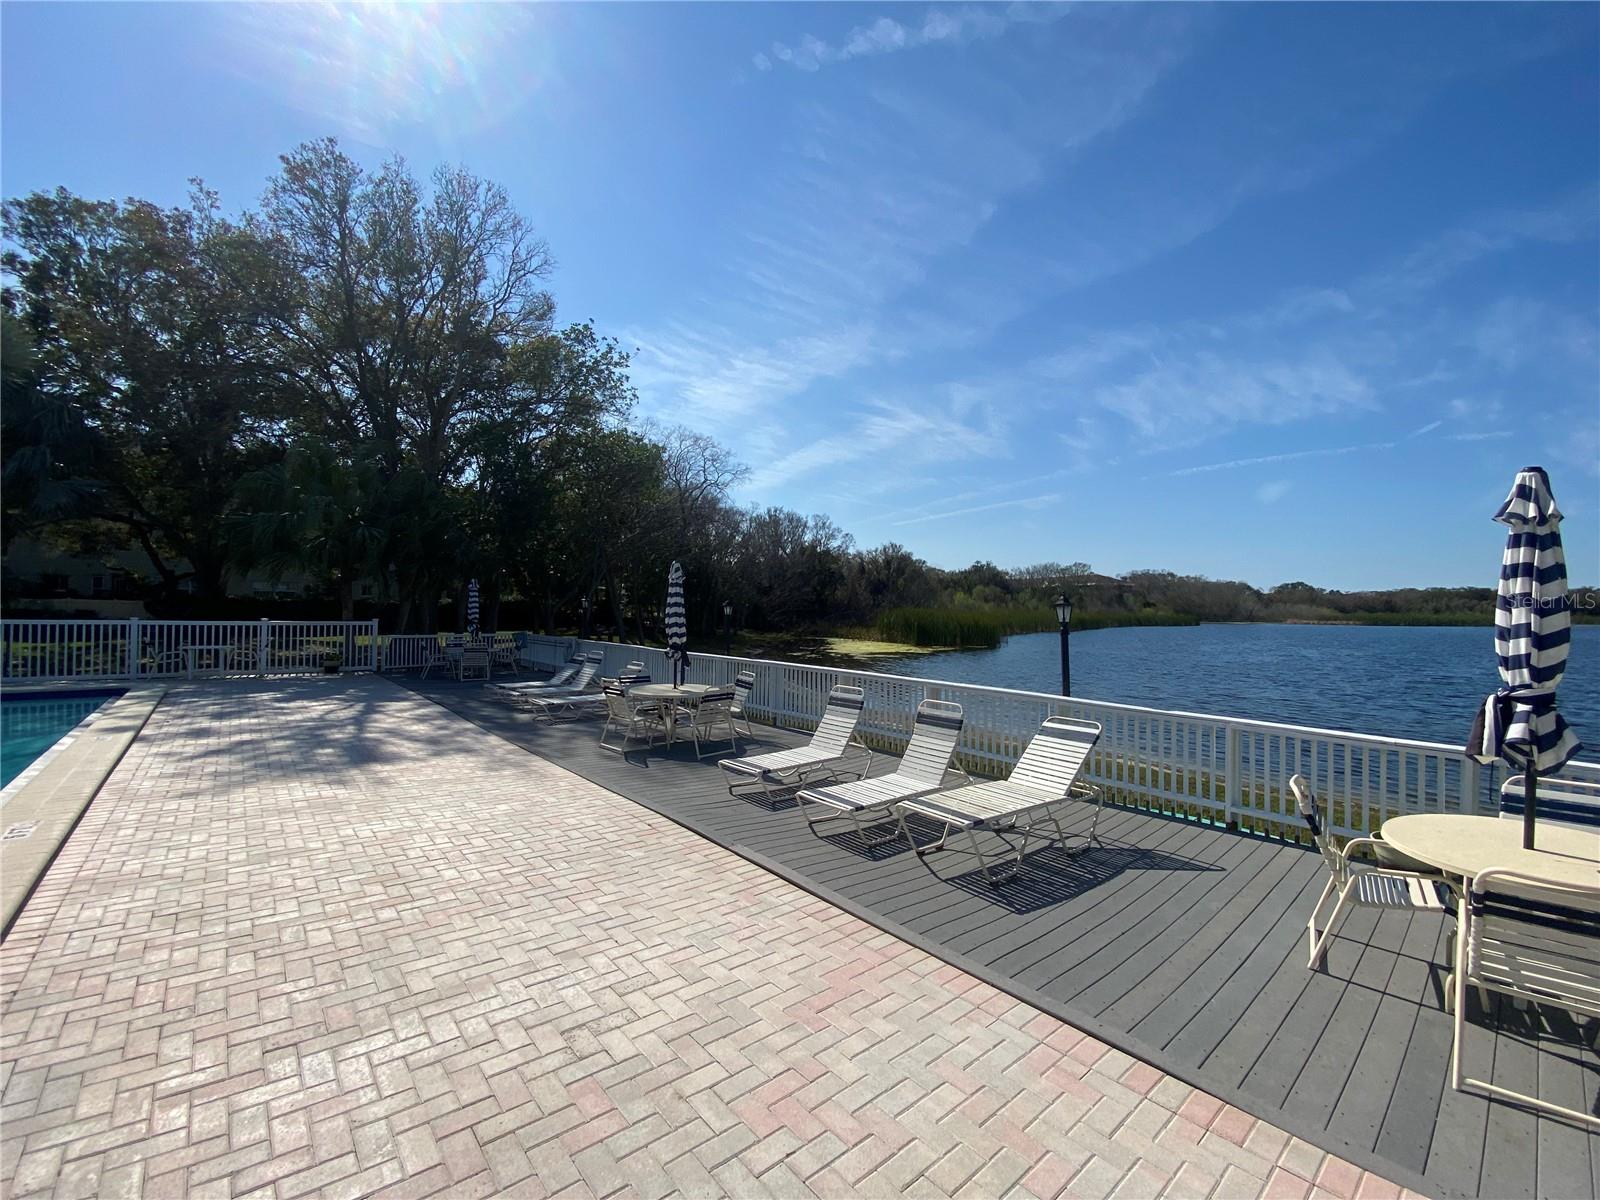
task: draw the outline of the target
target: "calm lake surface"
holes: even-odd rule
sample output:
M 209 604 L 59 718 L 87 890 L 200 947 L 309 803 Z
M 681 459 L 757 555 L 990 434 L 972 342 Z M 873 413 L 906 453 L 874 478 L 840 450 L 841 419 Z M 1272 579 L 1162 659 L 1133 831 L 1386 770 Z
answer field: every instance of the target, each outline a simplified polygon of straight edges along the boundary
M 1478 702 L 1499 684 L 1491 628 L 1328 626 L 1264 624 L 1216 624 L 1191 627 L 1106 629 L 1071 635 L 1072 691 L 1083 698 L 1167 709 L 1242 717 L 1464 745 Z M 892 673 L 1053 693 L 1060 687 L 1059 636 L 1048 633 L 1013 636 L 995 650 L 939 653 L 886 661 L 876 669 Z M 1559 692 L 1560 709 L 1586 745 L 1584 759 L 1600 759 L 1600 626 L 1575 626 L 1567 671 Z

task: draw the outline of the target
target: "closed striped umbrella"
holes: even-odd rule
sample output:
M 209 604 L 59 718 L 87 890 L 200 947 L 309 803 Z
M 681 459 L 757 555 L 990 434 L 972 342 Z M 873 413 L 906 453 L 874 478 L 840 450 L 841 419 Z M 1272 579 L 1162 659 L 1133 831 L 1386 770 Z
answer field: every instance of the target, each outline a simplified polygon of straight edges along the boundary
M 687 626 L 683 594 L 684 574 L 680 564 L 674 560 L 669 571 L 665 624 L 669 656 L 673 661 L 674 685 L 681 684 L 686 675 L 690 659 L 686 651 L 687 635 Z
M 1496 602 L 1495 635 L 1499 670 L 1504 686 L 1486 699 L 1473 726 L 1466 753 L 1485 763 L 1501 758 L 1524 773 L 1524 846 L 1533 849 L 1537 776 L 1558 770 L 1583 748 L 1557 709 L 1556 690 L 1562 678 L 1570 646 L 1571 606 L 1560 534 L 1561 514 L 1553 498 L 1547 473 L 1540 467 L 1527 467 L 1518 473 L 1509 497 L 1493 518 L 1509 526 Z
M 479 634 L 480 617 L 479 585 L 476 578 L 472 578 L 468 583 L 466 607 L 467 631 L 475 639 Z

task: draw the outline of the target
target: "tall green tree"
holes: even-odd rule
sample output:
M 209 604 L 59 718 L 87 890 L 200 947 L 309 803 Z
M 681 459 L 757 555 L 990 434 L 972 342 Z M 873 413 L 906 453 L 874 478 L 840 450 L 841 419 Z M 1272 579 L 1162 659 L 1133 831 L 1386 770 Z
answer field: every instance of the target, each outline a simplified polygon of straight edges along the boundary
M 20 322 L 33 346 L 33 384 L 40 409 L 73 414 L 94 437 L 96 487 L 79 491 L 71 516 L 119 524 L 141 546 L 169 593 L 190 576 L 200 596 L 213 600 L 224 595 L 227 557 L 219 520 L 240 477 L 277 455 L 274 442 L 292 402 L 269 336 L 292 306 L 293 282 L 273 248 L 250 227 L 221 217 L 216 196 L 196 184 L 189 207 L 164 209 L 142 201 L 92 202 L 60 190 L 7 202 L 4 207 L 6 307 Z
M 290 447 L 282 461 L 253 473 L 241 482 L 234 510 L 224 521 L 233 563 L 245 571 L 263 571 L 276 580 L 295 570 L 329 583 L 338 601 L 342 621 L 355 619 L 355 588 L 362 579 L 383 579 L 401 515 L 390 503 L 377 464 L 362 454 L 345 455 L 329 443 L 308 438 Z

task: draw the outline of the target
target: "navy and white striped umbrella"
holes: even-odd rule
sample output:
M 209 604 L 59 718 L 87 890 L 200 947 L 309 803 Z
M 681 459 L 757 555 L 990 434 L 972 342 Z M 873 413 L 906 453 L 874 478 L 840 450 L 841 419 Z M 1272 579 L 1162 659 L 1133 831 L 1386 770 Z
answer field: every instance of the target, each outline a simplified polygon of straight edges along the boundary
M 1502 758 L 1525 775 L 1524 844 L 1532 849 L 1536 776 L 1558 770 L 1583 748 L 1556 707 L 1556 689 L 1562 679 L 1570 647 L 1571 607 L 1560 533 L 1560 516 L 1543 467 L 1527 467 L 1518 473 L 1509 497 L 1493 518 L 1510 527 L 1496 600 L 1495 635 L 1499 670 L 1504 686 L 1486 699 L 1473 726 L 1466 753 L 1485 763 Z
M 686 674 L 690 659 L 686 651 L 687 635 L 687 625 L 683 592 L 684 574 L 679 562 L 673 561 L 669 571 L 665 624 L 669 657 L 673 660 L 674 684 L 681 683 Z
M 467 632 L 473 637 L 477 637 L 479 632 L 480 614 L 479 587 L 477 579 L 473 577 L 469 582 L 467 590 L 466 611 Z

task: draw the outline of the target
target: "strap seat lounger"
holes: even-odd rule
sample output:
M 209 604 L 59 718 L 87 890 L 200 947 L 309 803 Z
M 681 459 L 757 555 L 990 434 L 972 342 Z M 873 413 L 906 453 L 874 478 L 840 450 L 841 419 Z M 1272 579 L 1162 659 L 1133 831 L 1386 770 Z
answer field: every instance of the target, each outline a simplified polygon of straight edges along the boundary
M 582 691 L 567 690 L 542 694 L 527 694 L 519 698 L 517 703 L 537 719 L 551 724 L 564 720 L 575 720 L 607 709 L 607 698 L 604 690 Z M 626 673 L 604 686 L 623 689 L 651 681 L 648 673 Z
M 864 778 L 870 765 L 871 751 L 857 737 L 856 730 L 864 705 L 864 692 L 859 686 L 837 685 L 830 692 L 824 713 L 808 745 L 741 758 L 720 760 L 718 764 L 730 777 L 728 787 L 730 794 L 738 796 L 761 792 L 770 800 L 778 793 L 825 774 L 835 779 L 845 775 Z
M 522 703 L 536 698 L 587 692 L 596 681 L 600 668 L 601 654 L 593 651 L 579 662 L 570 663 L 549 680 L 508 684 L 493 684 L 486 690 L 497 698 L 510 703 Z M 570 668 L 576 666 L 571 674 L 565 674 L 565 682 L 557 682 Z
M 812 827 L 827 821 L 849 819 L 869 845 L 891 840 L 903 827 L 896 818 L 895 804 L 941 788 L 963 726 L 963 709 L 958 703 L 929 699 L 918 705 L 911 738 L 898 768 L 892 774 L 831 785 L 803 788 L 797 794 L 798 804 Z M 897 821 L 885 831 L 870 828 L 887 820 Z
M 1054 829 L 1057 841 L 1067 853 L 1077 853 L 1098 842 L 1096 831 L 1103 803 L 1102 789 L 1076 780 L 1102 731 L 1099 723 L 1053 716 L 1044 721 L 1006 780 L 979 782 L 897 803 L 902 832 L 920 856 L 945 850 L 952 832 L 965 832 L 985 879 L 993 885 L 1017 875 L 1030 840 L 1040 825 L 1047 823 Z M 1089 829 L 1081 843 L 1069 846 L 1058 817 L 1061 806 L 1074 801 L 1091 802 L 1095 811 Z M 976 835 L 980 832 L 1007 833 L 1020 831 L 1023 836 L 1011 859 L 992 870 Z M 945 825 L 939 842 L 917 848 L 904 821 L 909 812 Z

